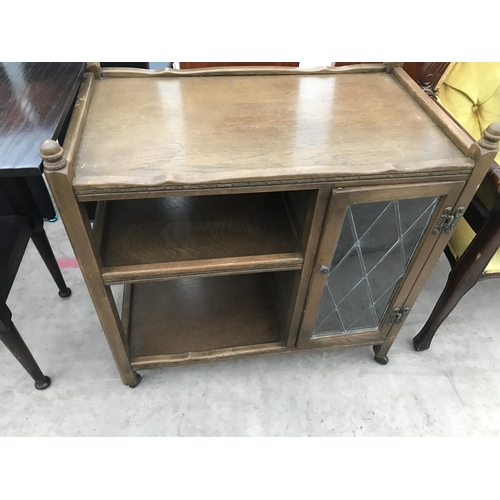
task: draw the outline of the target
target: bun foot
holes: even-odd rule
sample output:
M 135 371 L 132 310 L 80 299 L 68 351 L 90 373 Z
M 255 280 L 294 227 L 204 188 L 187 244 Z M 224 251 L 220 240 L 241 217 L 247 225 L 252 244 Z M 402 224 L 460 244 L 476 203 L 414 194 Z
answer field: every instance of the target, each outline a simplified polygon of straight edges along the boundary
M 69 298 L 67 297 L 71 296 L 72 291 L 71 290 L 68 286 L 65 291 L 59 291 L 58 293 L 61 298 Z
M 140 383 L 142 379 L 142 377 L 139 373 L 135 373 L 136 377 L 136 380 L 134 384 L 128 386 L 132 389 L 137 387 Z
M 377 355 L 380 350 L 381 346 L 377 345 L 372 347 L 375 354 L 374 359 L 378 364 L 384 365 L 388 364 L 389 360 L 389 359 L 387 356 L 379 357 Z
M 45 376 L 43 380 L 35 382 L 35 388 L 38 390 L 44 390 L 49 387 L 51 383 L 51 379 L 47 376 Z

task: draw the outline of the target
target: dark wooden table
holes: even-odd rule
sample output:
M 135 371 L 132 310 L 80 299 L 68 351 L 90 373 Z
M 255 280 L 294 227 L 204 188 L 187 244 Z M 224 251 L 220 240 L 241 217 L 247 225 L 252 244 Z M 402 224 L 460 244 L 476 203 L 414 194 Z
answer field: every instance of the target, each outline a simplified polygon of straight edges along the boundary
M 41 390 L 50 386 L 50 379 L 43 374 L 14 324 L 11 312 L 6 302 L 28 242 L 31 238 L 57 285 L 61 297 L 69 297 L 71 293 L 64 280 L 43 228 L 43 218 L 55 218 L 55 211 L 43 178 L 39 150 L 40 145 L 47 136 L 62 140 L 67 120 L 84 73 L 84 63 L 0 63 L 0 340 L 14 355 L 35 381 L 35 387 Z
M 22 176 L 41 175 L 41 161 L 39 155 L 40 144 L 49 136 L 57 139 L 76 94 L 84 71 L 84 63 L 0 63 L 0 176 Z
M 11 177 L 23 178 L 35 200 L 41 215 L 45 218 L 53 218 L 55 214 L 46 186 L 41 176 L 42 170 L 39 154 L 39 145 L 49 136 L 56 140 L 64 130 L 66 120 L 71 109 L 84 72 L 85 63 L 0 63 L 0 178 Z M 0 213 L 11 213 L 5 200 L 0 198 Z

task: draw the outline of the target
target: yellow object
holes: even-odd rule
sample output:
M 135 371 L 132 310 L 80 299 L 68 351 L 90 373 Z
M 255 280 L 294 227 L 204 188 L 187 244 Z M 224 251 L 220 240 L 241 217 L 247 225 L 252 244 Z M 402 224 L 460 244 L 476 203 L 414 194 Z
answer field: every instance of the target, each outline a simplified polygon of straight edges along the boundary
M 500 63 L 465 63 L 451 63 L 436 86 L 439 101 L 469 133 L 476 141 L 481 137 L 484 129 L 493 122 L 500 122 Z M 475 236 L 474 231 L 462 217 L 449 243 L 450 250 L 456 258 L 460 257 Z M 475 194 L 487 209 L 492 209 L 496 193 L 495 187 L 486 177 Z M 500 249 L 492 259 L 486 269 L 485 273 L 500 273 Z M 495 159 L 500 164 L 500 152 Z
M 459 258 L 465 251 L 476 234 L 472 229 L 465 219 L 462 218 L 453 233 L 448 245 L 454 257 Z M 485 274 L 500 273 L 500 248 L 490 261 L 484 272 Z

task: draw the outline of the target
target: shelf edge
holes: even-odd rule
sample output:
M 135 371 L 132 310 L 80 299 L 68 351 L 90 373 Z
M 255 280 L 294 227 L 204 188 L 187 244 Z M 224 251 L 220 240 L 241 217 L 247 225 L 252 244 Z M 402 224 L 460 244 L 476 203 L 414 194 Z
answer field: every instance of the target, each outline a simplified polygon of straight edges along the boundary
M 131 365 L 133 370 L 150 369 L 208 362 L 225 361 L 255 357 L 264 357 L 279 354 L 285 354 L 329 351 L 351 347 L 351 343 L 341 344 L 334 344 L 300 348 L 295 346 L 289 347 L 284 346 L 283 343 L 270 343 L 207 351 L 193 352 L 189 353 L 166 355 L 142 356 L 131 358 Z M 355 345 L 357 347 L 381 345 L 383 340 L 375 338 L 366 338 Z
M 129 266 L 103 267 L 102 272 L 103 281 L 107 285 L 111 285 L 157 281 L 173 279 L 215 276 L 295 270 L 301 270 L 303 263 L 303 255 L 299 252 L 292 253 L 265 255 L 248 257 L 209 259 Z
M 275 343 L 257 344 L 247 346 L 235 347 L 206 351 L 179 353 L 181 354 L 171 354 L 131 357 L 131 365 L 134 370 L 158 368 L 162 366 L 206 362 L 211 362 L 219 360 L 226 360 L 243 357 L 249 357 L 259 355 L 270 355 L 287 349 L 283 342 L 276 342 Z

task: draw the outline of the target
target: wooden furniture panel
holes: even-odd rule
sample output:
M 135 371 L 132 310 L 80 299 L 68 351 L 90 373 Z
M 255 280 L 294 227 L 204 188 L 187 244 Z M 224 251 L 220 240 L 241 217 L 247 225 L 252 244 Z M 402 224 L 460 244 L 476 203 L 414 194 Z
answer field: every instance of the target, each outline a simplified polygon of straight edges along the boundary
M 281 180 L 292 178 L 296 180 L 348 175 L 354 172 L 358 178 L 369 178 L 376 174 L 394 177 L 428 171 L 433 173 L 472 168 L 473 163 L 460 152 L 426 113 L 391 76 L 383 73 L 368 74 L 298 75 L 264 75 L 257 78 L 239 76 L 217 77 L 104 78 L 96 81 L 75 163 L 73 186 L 77 194 L 112 192 L 124 187 L 128 191 L 147 186 L 149 190 L 167 186 L 181 186 Z
M 411 307 L 450 235 L 455 217 L 469 202 L 497 147 L 500 134 L 494 128 L 475 144 L 425 94 L 397 63 L 305 70 L 294 68 L 218 68 L 183 70 L 102 69 L 94 62 L 84 81 L 63 148 L 51 140 L 40 148 L 50 183 L 123 382 L 133 388 L 142 380 L 137 370 L 175 364 L 297 352 L 297 333 L 299 349 L 319 349 L 366 345 L 374 345 L 376 360 L 382 364 L 404 319 L 404 310 Z M 335 247 L 341 248 L 345 213 L 354 219 L 359 206 L 373 218 L 378 230 L 365 229 L 370 239 L 356 238 L 368 282 L 380 271 L 378 282 L 372 281 L 389 306 L 378 314 L 375 297 L 369 305 L 377 314 L 376 326 L 359 328 L 355 322 L 365 314 L 362 301 L 351 310 L 354 327 L 311 338 L 325 280 L 321 265 L 334 272 Z M 109 284 L 126 282 L 123 313 L 120 320 Z M 84 202 L 100 200 L 94 228 L 90 227 Z M 357 278 L 354 267 L 335 283 L 339 291 Z M 399 258 L 399 265 L 377 266 L 390 258 Z M 402 206 L 416 206 L 411 218 Z M 397 276 L 383 288 L 395 269 Z

